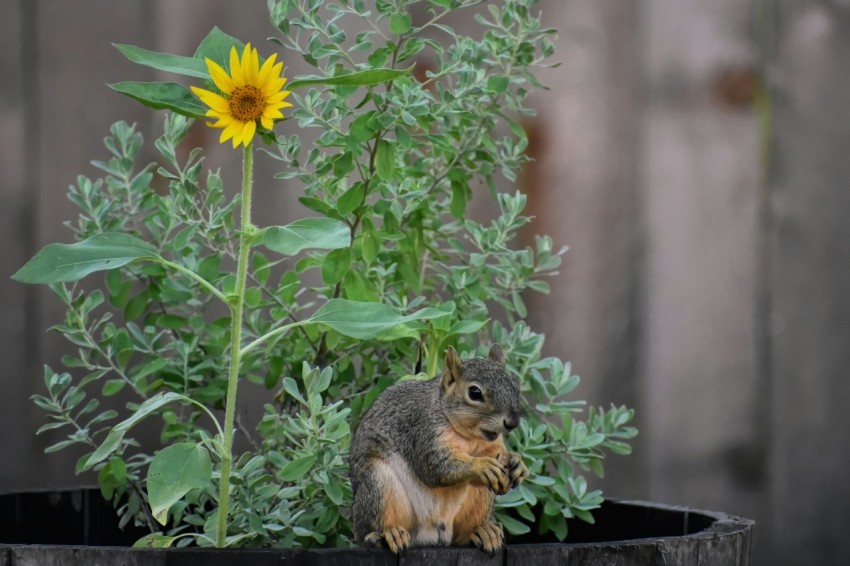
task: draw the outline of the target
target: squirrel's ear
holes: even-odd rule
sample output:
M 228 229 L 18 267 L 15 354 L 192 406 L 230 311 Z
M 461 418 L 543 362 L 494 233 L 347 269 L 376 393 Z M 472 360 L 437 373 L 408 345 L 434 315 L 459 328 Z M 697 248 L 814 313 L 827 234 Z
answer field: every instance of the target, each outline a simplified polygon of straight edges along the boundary
M 453 384 L 461 378 L 461 361 L 455 349 L 451 346 L 448 347 L 445 359 L 445 368 L 441 384 L 443 391 Z
M 497 344 L 493 344 L 489 352 L 489 359 L 503 366 L 505 365 L 505 355 L 501 345 Z

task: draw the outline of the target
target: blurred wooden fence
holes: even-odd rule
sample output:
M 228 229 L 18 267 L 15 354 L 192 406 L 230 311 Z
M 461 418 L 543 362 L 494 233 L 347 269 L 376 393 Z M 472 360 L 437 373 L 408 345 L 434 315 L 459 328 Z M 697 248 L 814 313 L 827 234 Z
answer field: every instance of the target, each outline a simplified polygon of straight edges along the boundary
M 579 393 L 596 404 L 623 403 L 636 407 L 641 431 L 633 457 L 611 459 L 602 485 L 610 496 L 650 499 L 713 508 L 758 519 L 756 557 L 763 564 L 841 564 L 843 535 L 850 526 L 850 486 L 843 480 L 850 463 L 850 381 L 845 375 L 850 364 L 850 182 L 850 7 L 840 0 L 646 0 L 541 0 L 547 24 L 561 29 L 557 59 L 564 64 L 542 76 L 553 89 L 534 98 L 541 117 L 528 123 L 535 161 L 522 178 L 537 220 L 529 233 L 547 233 L 572 248 L 551 296 L 532 298 L 531 325 L 548 333 L 547 353 L 569 359 L 584 381 Z M 7 277 L 44 243 L 68 239 L 61 222 L 73 216 L 64 191 L 78 173 L 96 174 L 87 161 L 103 156 L 101 141 L 113 120 L 137 121 L 149 141 L 161 118 L 104 89 L 104 82 L 156 76 L 121 59 L 110 41 L 188 54 L 214 23 L 239 36 L 262 44 L 267 34 L 265 2 L 133 0 L 5 0 L 0 3 L 0 196 L 1 333 L 4 356 L 0 394 L 0 489 L 74 485 L 71 455 L 42 455 L 51 439 L 32 436 L 44 417 L 27 399 L 41 388 L 41 363 L 58 364 L 64 345 L 43 330 L 60 319 L 61 311 L 46 290 L 14 284 Z M 280 222 L 295 214 L 292 195 L 278 187 L 260 186 L 266 203 L 259 220 Z M 231 171 L 238 169 L 212 144 L 209 162 Z

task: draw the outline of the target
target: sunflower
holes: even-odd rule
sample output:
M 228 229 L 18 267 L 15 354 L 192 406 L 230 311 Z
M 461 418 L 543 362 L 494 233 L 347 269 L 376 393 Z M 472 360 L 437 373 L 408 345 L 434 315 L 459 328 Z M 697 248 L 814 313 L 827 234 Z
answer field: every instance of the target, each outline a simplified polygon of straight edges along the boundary
M 192 86 L 192 90 L 209 109 L 205 116 L 216 118 L 216 122 L 206 122 L 211 127 L 221 129 L 220 144 L 232 139 L 234 149 L 241 144 L 247 147 L 253 139 L 259 121 L 262 127 L 271 130 L 275 119 L 283 118 L 282 109 L 293 105 L 284 101 L 291 92 L 282 90 L 287 80 L 281 74 L 283 63 L 275 63 L 276 54 L 272 54 L 260 67 L 257 50 L 247 43 L 240 59 L 235 47 L 231 47 L 229 64 L 230 73 L 209 58 L 205 59 L 213 82 L 222 94 Z

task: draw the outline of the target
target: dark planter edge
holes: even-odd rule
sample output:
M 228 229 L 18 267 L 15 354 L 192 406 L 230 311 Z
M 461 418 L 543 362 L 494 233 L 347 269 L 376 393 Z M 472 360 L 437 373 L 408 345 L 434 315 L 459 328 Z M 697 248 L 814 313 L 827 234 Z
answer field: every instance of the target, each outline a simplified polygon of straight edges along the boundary
M 571 559 L 581 564 L 580 556 L 601 553 L 628 555 L 631 564 L 667 564 L 670 556 L 674 557 L 672 564 L 698 564 L 700 554 L 719 551 L 733 560 L 730 564 L 748 564 L 754 521 L 721 512 L 701 510 L 686 506 L 622 499 L 607 499 L 608 504 L 633 507 L 650 512 L 681 513 L 683 518 L 682 531 L 687 534 L 651 536 L 591 542 L 566 542 L 516 543 L 507 545 L 501 552 L 491 557 L 472 547 L 419 547 L 410 549 L 404 557 L 397 558 L 385 549 L 369 549 L 358 547 L 315 549 L 220 549 L 192 547 L 169 549 L 147 549 L 122 546 L 53 545 L 45 544 L 0 543 L 0 566 L 10 566 L 22 563 L 32 563 L 25 556 L 35 557 L 41 552 L 64 556 L 63 561 L 56 564 L 80 564 L 93 563 L 99 558 L 125 559 L 127 564 L 167 563 L 172 564 L 194 564 L 192 557 L 204 556 L 204 563 L 225 564 L 238 555 L 241 561 L 250 558 L 258 565 L 279 563 L 283 560 L 295 560 L 299 564 L 367 564 L 382 565 L 443 562 L 451 557 L 452 563 L 477 564 L 507 564 L 513 560 L 543 558 Z M 31 492 L 51 492 L 56 490 L 43 489 Z

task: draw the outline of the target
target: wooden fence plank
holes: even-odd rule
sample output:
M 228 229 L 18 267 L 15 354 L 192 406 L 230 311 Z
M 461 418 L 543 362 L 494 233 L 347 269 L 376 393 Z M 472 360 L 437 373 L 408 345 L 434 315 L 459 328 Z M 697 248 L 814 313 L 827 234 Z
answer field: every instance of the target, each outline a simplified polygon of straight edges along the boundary
M 552 90 L 535 93 L 532 102 L 539 115 L 526 122 L 530 138 L 529 153 L 534 160 L 522 175 L 523 188 L 529 195 L 528 213 L 537 219 L 529 226 L 527 245 L 533 245 L 533 234 L 551 234 L 556 248 L 569 245 L 559 276 L 551 281 L 551 296 L 528 294 L 530 327 L 547 335 L 544 352 L 572 362 L 573 371 L 584 378 L 576 394 L 594 405 L 623 404 L 637 406 L 640 389 L 636 365 L 639 324 L 637 317 L 638 274 L 635 267 L 638 249 L 637 185 L 639 116 L 637 23 L 638 9 L 632 2 L 585 0 L 579 1 L 547 0 L 540 3 L 546 25 L 560 28 L 558 47 L 551 61 L 563 63 L 560 67 L 540 72 L 540 80 Z M 606 480 L 593 480 L 611 496 L 646 497 L 645 450 L 637 449 L 633 456 L 608 460 Z M 638 447 L 644 442 L 642 437 L 634 441 Z
M 31 247 L 31 222 L 34 206 L 30 196 L 35 184 L 24 169 L 31 161 L 35 137 L 28 127 L 25 103 L 35 70 L 31 67 L 24 68 L 25 51 L 32 58 L 34 53 L 29 52 L 32 30 L 30 19 L 32 7 L 22 2 L 0 2 L 0 73 L 4 79 L 0 83 L 0 138 L 3 142 L 0 154 L 0 169 L 2 176 L 0 195 L 3 205 L 0 209 L 0 261 L 0 341 L 3 345 L 3 368 L 0 374 L 3 401 L 0 413 L 0 431 L 17 431 L 28 414 L 27 405 L 18 401 L 28 396 L 31 387 L 26 375 L 40 366 L 29 361 L 34 353 L 35 340 L 27 322 L 28 310 L 34 295 L 31 290 L 11 280 L 10 276 L 22 265 Z M 14 457 L 4 457 L 0 463 L 0 486 L 17 485 L 26 474 L 26 462 L 33 451 L 31 434 L 3 434 L 2 448 L 6 455 L 14 453 Z
M 847 563 L 846 534 L 850 526 L 850 489 L 847 482 L 850 454 L 848 447 L 850 383 L 847 376 L 850 359 L 850 201 L 850 158 L 850 116 L 847 105 L 850 100 L 850 10 L 838 3 L 782 0 L 775 2 L 777 27 L 775 60 L 772 72 L 776 82 L 773 99 L 775 132 L 770 203 L 774 218 L 772 240 L 772 340 L 773 400 L 771 477 L 772 523 L 766 544 L 773 550 L 771 564 L 832 564 Z
M 111 46 L 112 42 L 146 44 L 150 28 L 149 13 L 144 0 L 130 0 L 118 3 L 107 0 L 56 2 L 40 0 L 30 3 L 37 6 L 38 89 L 26 103 L 34 107 L 39 118 L 36 132 L 38 161 L 27 175 L 33 181 L 37 208 L 34 227 L 37 247 L 56 241 L 70 242 L 73 236 L 62 222 L 75 218 L 78 213 L 66 197 L 68 184 L 75 183 L 78 173 L 94 178 L 100 175 L 88 162 L 105 157 L 106 152 L 102 142 L 112 122 L 120 119 L 139 123 L 146 133 L 148 112 L 135 102 L 110 91 L 105 84 L 131 75 L 139 80 L 150 80 L 151 73 L 127 61 Z M 33 440 L 33 452 L 22 487 L 66 486 L 81 481 L 72 475 L 74 464 L 83 452 L 70 450 L 51 455 L 43 455 L 43 448 L 65 437 L 62 429 L 34 437 L 34 430 L 46 421 L 44 413 L 23 397 L 18 400 L 30 410 L 21 434 Z M 44 331 L 64 318 L 64 307 L 49 290 L 42 286 L 37 288 L 38 310 L 29 316 L 42 340 L 36 368 L 46 363 L 57 371 L 61 370 L 61 355 L 72 350 L 61 336 Z M 36 373 L 28 376 L 28 385 L 33 393 L 44 391 L 40 368 Z
M 644 16 L 646 97 L 642 186 L 646 243 L 644 360 L 643 369 L 646 390 L 641 408 L 649 419 L 642 434 L 648 435 L 652 499 L 759 517 L 764 452 L 756 409 L 764 399 L 757 389 L 755 300 L 758 268 L 757 254 L 760 169 L 758 122 L 754 105 L 758 82 L 755 0 L 715 2 L 652 0 Z

